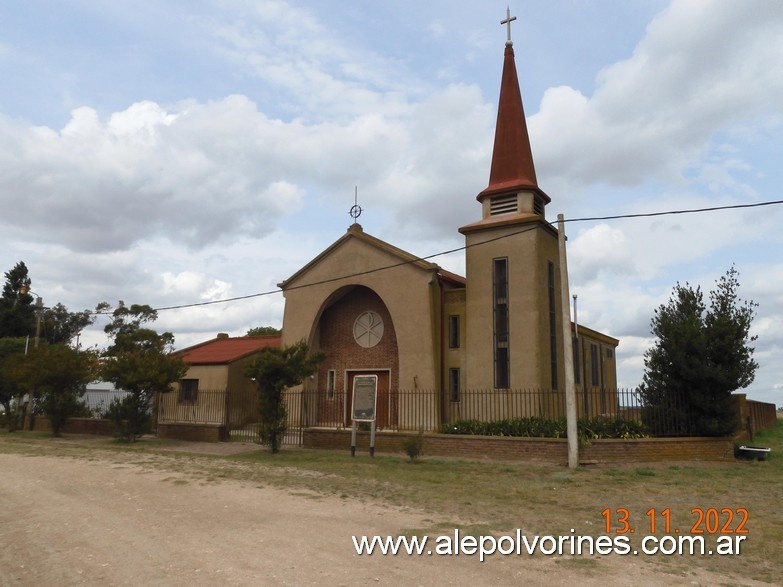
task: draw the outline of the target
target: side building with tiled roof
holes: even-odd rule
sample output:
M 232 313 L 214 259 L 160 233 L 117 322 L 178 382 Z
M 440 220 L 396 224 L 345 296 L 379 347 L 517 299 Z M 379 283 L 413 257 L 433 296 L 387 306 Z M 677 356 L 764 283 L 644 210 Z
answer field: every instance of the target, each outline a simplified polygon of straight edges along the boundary
M 244 375 L 245 368 L 263 349 L 269 347 L 276 348 L 281 345 L 281 336 L 253 336 L 233 337 L 220 333 L 214 339 L 174 352 L 189 366 L 185 376 L 175 384 L 173 391 L 159 396 L 157 403 L 157 421 L 159 432 L 167 427 L 191 425 L 196 428 L 207 426 L 221 426 L 236 429 L 257 420 L 257 391 L 255 383 Z M 177 436 L 182 437 L 188 436 L 180 430 Z

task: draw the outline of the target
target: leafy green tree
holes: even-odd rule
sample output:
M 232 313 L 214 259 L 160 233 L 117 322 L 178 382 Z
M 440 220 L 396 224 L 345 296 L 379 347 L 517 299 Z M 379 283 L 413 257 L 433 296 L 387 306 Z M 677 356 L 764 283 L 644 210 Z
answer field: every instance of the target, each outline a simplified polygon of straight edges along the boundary
M 0 337 L 25 337 L 34 332 L 35 324 L 35 309 L 33 305 L 34 297 L 24 291 L 24 287 L 29 285 L 28 269 L 23 262 L 19 262 L 9 271 L 5 273 L 5 279 L 0 300 Z
M 85 393 L 87 384 L 96 378 L 97 356 L 93 351 L 80 351 L 63 344 L 52 345 L 44 344 L 30 350 L 27 354 L 14 354 L 10 360 L 10 371 L 16 379 L 17 387 L 23 389 L 29 394 L 37 409 L 42 411 L 49 418 L 54 436 L 60 436 L 62 428 L 67 420 L 83 410 L 84 405 L 81 399 Z
M 23 388 L 19 386 L 19 379 L 15 373 L 15 360 L 11 357 L 24 354 L 26 338 L 0 338 L 0 403 L 7 428 L 11 432 L 15 431 L 20 425 L 19 410 L 21 406 L 21 399 L 25 392 Z
M 88 309 L 80 312 L 70 312 L 63 304 L 59 303 L 51 308 L 45 309 L 42 316 L 42 339 L 51 344 L 65 343 L 69 343 L 85 328 L 95 322 L 95 316 Z
M 271 326 L 262 326 L 249 329 L 246 336 L 260 336 L 279 335 L 282 333 L 281 329 L 276 328 Z
M 750 327 L 758 304 L 752 301 L 744 302 L 738 298 L 738 272 L 733 267 L 717 281 L 717 288 L 710 292 L 710 307 L 706 306 L 700 288 L 693 289 L 689 284 L 675 286 L 672 298 L 657 309 L 650 325 L 657 341 L 645 354 L 645 371 L 640 391 L 646 403 L 646 415 L 655 432 L 682 434 L 690 432 L 711 436 L 731 435 L 738 423 L 731 392 L 747 386 L 753 381 L 758 364 L 752 358 L 754 348 L 749 344 L 757 338 L 750 335 Z
M 279 452 L 281 443 L 287 427 L 287 412 L 284 400 L 284 391 L 288 388 L 302 383 L 303 379 L 316 372 L 319 364 L 326 357 L 322 352 L 310 353 L 307 344 L 303 341 L 291 346 L 278 348 L 267 347 L 262 349 L 258 357 L 247 366 L 244 374 L 255 381 L 259 392 L 260 432 L 261 442 L 270 446 L 273 454 Z
M 68 378 L 64 371 L 74 366 L 67 352 L 60 349 L 42 349 L 47 342 L 56 345 L 70 342 L 75 335 L 94 320 L 90 312 L 70 313 L 62 303 L 43 310 L 40 316 L 36 316 L 37 309 L 30 291 L 30 280 L 27 267 L 23 262 L 19 262 L 9 271 L 5 273 L 5 280 L 0 298 L 0 399 L 9 429 L 13 431 L 20 423 L 20 410 L 24 393 L 32 391 L 39 406 L 45 401 L 50 402 L 50 411 L 58 410 L 66 418 L 72 390 L 61 377 Z M 24 338 L 36 333 L 36 322 L 40 318 L 42 339 L 30 345 Z M 42 379 L 47 377 L 60 382 L 63 393 L 43 391 L 51 387 Z M 43 343 L 40 353 L 31 352 L 28 357 L 22 358 L 26 349 L 31 346 L 35 349 L 39 346 L 39 341 Z M 61 352 L 50 361 L 44 360 L 39 362 L 35 356 Z M 63 404 L 63 410 L 56 407 L 55 397 Z M 57 426 L 58 417 L 55 413 L 53 425 Z M 82 355 L 79 360 L 86 360 L 89 355 Z M 28 368 L 24 365 L 33 365 L 37 368 Z M 11 357 L 16 352 L 20 357 Z
M 147 305 L 132 305 L 128 307 L 121 300 L 112 314 L 112 320 L 104 329 L 113 342 L 105 352 L 101 372 L 104 379 L 113 383 L 117 389 L 127 391 L 128 395 L 123 399 L 116 399 L 110 404 L 107 416 L 116 424 L 119 436 L 131 442 L 150 430 L 152 399 L 156 393 L 166 393 L 172 389 L 172 384 L 185 374 L 187 367 L 181 359 L 170 355 L 173 349 L 174 337 L 170 332 L 159 333 L 145 325 L 157 319 L 157 312 Z M 98 307 L 98 311 L 105 311 L 108 307 L 104 303 Z

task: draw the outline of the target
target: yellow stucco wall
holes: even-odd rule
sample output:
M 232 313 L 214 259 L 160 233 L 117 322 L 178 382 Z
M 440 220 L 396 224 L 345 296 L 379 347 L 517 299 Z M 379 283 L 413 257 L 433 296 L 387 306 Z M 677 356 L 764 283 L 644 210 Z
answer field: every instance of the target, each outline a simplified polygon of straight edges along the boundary
M 485 389 L 494 387 L 494 317 L 493 294 L 493 259 L 507 257 L 509 276 L 509 327 L 510 383 L 512 388 L 548 389 L 552 387 L 550 345 L 548 263 L 554 263 L 556 293 L 555 300 L 558 365 L 558 386 L 562 387 L 564 373 L 562 340 L 559 260 L 556 233 L 547 223 L 534 219 L 521 218 L 518 223 L 505 223 L 466 232 L 467 255 L 466 259 L 467 297 L 466 305 L 467 327 L 466 388 Z
M 228 382 L 228 365 L 191 365 L 183 379 L 199 379 L 199 390 L 226 390 Z
M 341 289 L 351 285 L 363 285 L 374 291 L 387 307 L 393 320 L 400 352 L 399 381 L 400 388 L 435 388 L 439 386 L 437 353 L 432 351 L 440 346 L 435 334 L 439 322 L 433 300 L 437 297 L 436 266 L 423 262 L 401 263 L 405 260 L 396 249 L 362 233 L 361 228 L 354 224 L 346 235 L 298 273 L 281 286 L 286 300 L 283 324 L 283 345 L 290 345 L 304 339 L 315 349 L 318 345 L 316 328 L 320 315 Z M 333 280 L 340 275 L 352 275 L 348 278 Z M 378 268 L 394 267 L 378 271 Z M 357 308 L 357 316 L 362 309 Z

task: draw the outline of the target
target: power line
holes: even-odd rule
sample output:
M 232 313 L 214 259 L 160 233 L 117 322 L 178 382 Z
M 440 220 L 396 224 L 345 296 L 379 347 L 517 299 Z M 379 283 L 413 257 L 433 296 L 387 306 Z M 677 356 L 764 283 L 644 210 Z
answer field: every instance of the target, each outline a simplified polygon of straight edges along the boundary
M 469 246 L 464 246 L 422 257 L 418 257 L 392 264 L 354 273 L 326 279 L 287 288 L 288 291 L 306 288 L 324 284 L 358 277 L 398 267 L 412 264 L 434 258 L 440 256 L 466 250 Z M 187 304 L 158 308 L 154 311 L 161 311 L 218 304 L 282 293 L 283 289 L 277 289 L 264 292 L 220 300 Z M 527 227 L 523 229 L 510 234 L 499 236 L 479 243 L 475 243 L 470 247 L 491 243 L 509 237 L 524 233 L 533 229 L 533 227 Z
M 686 209 L 646 213 L 564 219 L 566 223 L 640 218 L 699 213 L 727 210 L 751 208 L 783 204 L 783 200 L 776 200 L 749 204 L 740 204 L 692 209 Z M 522 230 L 470 245 L 463 246 L 422 257 L 416 257 L 402 262 L 310 283 L 289 287 L 288 290 L 300 289 L 353 278 L 406 265 L 465 250 L 473 246 L 478 246 L 520 234 L 532 230 L 533 227 L 527 227 Z M 155 312 L 206 306 L 233 302 L 282 293 L 283 289 L 278 289 L 218 300 L 192 303 L 156 308 Z M 94 312 L 91 314 L 106 314 L 109 312 Z M 551 221 L 549 225 L 555 225 Z
M 658 212 L 620 215 L 599 217 L 590 217 L 571 219 L 565 219 L 564 222 L 577 222 L 607 220 L 650 217 L 708 212 L 735 209 L 752 208 L 766 206 L 783 204 L 783 200 L 769 201 L 751 204 L 741 204 L 701 208 Z

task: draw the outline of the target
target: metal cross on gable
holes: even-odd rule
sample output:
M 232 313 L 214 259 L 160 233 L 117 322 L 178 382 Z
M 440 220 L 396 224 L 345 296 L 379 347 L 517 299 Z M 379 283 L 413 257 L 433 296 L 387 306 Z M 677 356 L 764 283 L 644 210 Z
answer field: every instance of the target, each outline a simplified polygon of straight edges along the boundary
M 507 5 L 506 18 L 499 23 L 507 26 L 507 45 L 512 45 L 511 34 L 511 22 L 517 19 L 516 15 L 512 17 L 510 13 L 510 9 Z

